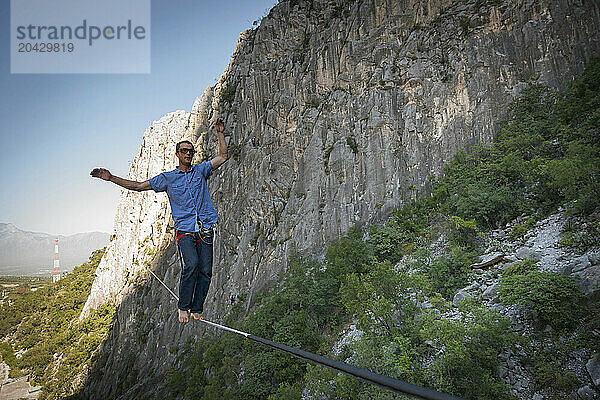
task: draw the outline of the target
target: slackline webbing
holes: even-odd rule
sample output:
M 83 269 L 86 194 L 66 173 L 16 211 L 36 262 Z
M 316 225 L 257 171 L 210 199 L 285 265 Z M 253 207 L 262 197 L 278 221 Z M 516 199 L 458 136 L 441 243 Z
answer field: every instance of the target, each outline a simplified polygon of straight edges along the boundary
M 384 388 L 394 392 L 423 399 L 432 400 L 462 400 L 461 398 L 402 381 L 386 376 L 377 374 L 362 368 L 357 367 L 325 357 L 272 341 L 244 332 L 204 319 L 198 320 L 216 328 L 231 332 L 243 336 L 247 339 L 273 348 L 292 355 L 298 358 L 316 363 L 365 381 L 376 384 Z M 178 296 L 150 269 L 146 267 L 151 274 L 162 284 L 177 301 L 179 300 Z

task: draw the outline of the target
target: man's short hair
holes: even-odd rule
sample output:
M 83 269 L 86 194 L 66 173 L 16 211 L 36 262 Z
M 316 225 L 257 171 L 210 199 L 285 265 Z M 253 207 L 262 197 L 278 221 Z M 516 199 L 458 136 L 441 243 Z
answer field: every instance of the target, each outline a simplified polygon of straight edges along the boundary
M 179 142 L 176 144 L 176 151 L 177 153 L 180 149 L 180 145 L 184 143 L 187 143 L 191 145 L 193 149 L 194 145 L 188 140 L 184 140 Z

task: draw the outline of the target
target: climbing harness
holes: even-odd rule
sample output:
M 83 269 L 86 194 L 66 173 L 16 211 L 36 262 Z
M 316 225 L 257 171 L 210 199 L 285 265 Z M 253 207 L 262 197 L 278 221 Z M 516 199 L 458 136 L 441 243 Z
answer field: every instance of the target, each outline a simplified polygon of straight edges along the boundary
M 292 355 L 298 358 L 312 362 L 324 366 L 370 383 L 376 384 L 388 390 L 417 398 L 429 400 L 461 400 L 463 399 L 427 388 L 412 384 L 379 374 L 325 357 L 272 341 L 241 331 L 226 326 L 204 319 L 200 319 L 199 321 L 219 329 L 243 336 L 247 339 L 270 347 Z M 178 296 L 148 267 L 145 268 L 167 289 L 174 299 L 179 300 Z
M 214 234 L 214 224 L 208 228 L 204 228 L 202 223 L 198 218 L 198 223 L 200 228 L 200 232 L 191 232 L 179 231 L 175 228 L 175 238 L 177 251 L 181 269 L 183 270 L 183 256 L 180 249 L 179 244 L 180 239 L 185 236 L 189 235 L 195 240 L 197 244 L 210 237 L 212 238 Z
M 178 246 L 180 239 L 184 236 L 190 236 L 195 239 L 196 243 L 200 243 L 201 242 L 205 239 L 213 236 L 212 229 L 208 229 L 210 230 L 204 230 L 200 232 L 193 232 L 175 231 L 176 237 L 176 242 Z

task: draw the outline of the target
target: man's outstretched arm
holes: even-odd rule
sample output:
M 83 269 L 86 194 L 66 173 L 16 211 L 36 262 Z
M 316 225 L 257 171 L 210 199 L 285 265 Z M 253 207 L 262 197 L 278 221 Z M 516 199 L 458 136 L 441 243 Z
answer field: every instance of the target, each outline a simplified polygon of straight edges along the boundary
M 107 169 L 101 168 L 96 168 L 91 171 L 90 175 L 104 180 L 112 182 L 120 186 L 129 190 L 139 191 L 143 191 L 152 189 L 149 181 L 139 182 L 125 179 L 112 175 Z
M 218 140 L 219 155 L 211 159 L 212 169 L 215 170 L 220 166 L 228 159 L 227 146 L 223 133 L 224 129 L 224 124 L 223 120 L 219 117 L 215 123 L 215 129 L 217 134 Z

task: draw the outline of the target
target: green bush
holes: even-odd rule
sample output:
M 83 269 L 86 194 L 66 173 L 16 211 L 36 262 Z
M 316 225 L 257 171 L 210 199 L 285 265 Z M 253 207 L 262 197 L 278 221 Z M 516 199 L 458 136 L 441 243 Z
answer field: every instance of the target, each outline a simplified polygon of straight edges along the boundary
M 461 246 L 453 246 L 449 255 L 443 256 L 425 265 L 425 270 L 430 280 L 432 292 L 437 292 L 446 298 L 451 298 L 457 290 L 465 286 L 467 282 L 467 278 L 470 271 L 470 266 L 475 262 L 478 252 Z
M 433 342 L 438 349 L 443 349 L 442 354 L 436 357 L 431 366 L 427 368 L 426 372 L 428 384 L 441 391 L 460 396 L 466 399 L 494 399 L 499 398 L 508 399 L 513 397 L 509 395 L 507 386 L 497 378 L 497 372 L 499 364 L 498 355 L 506 348 L 517 342 L 517 336 L 510 331 L 510 321 L 499 313 L 487 310 L 482 306 L 467 301 L 462 303 L 462 312 L 459 320 L 439 319 L 433 314 L 429 314 L 420 332 L 422 340 Z
M 410 254 L 417 246 L 417 240 L 428 234 L 428 229 L 433 218 L 437 211 L 437 205 L 433 199 L 423 199 L 411 202 L 398 209 L 394 210 L 391 218 L 384 226 L 373 226 L 370 228 L 369 243 L 373 250 L 375 257 L 380 261 L 388 261 L 395 263 L 401 259 L 404 254 Z
M 388 262 L 378 263 L 373 264 L 372 270 L 364 274 L 353 273 L 348 275 L 340 290 L 342 302 L 349 314 L 357 316 L 359 329 L 375 336 L 380 335 L 394 335 L 397 330 L 397 321 L 399 317 L 395 314 L 401 310 L 403 319 L 410 319 L 415 311 L 415 304 L 409 294 L 409 289 L 413 290 L 424 289 L 427 285 L 426 279 L 420 275 L 411 275 L 406 272 L 395 270 Z
M 573 278 L 555 272 L 537 271 L 530 271 L 524 274 L 513 273 L 502 277 L 500 283 L 499 294 L 501 301 L 505 304 L 515 304 L 524 306 L 528 316 L 538 323 L 543 327 L 548 324 L 559 330 L 569 330 L 574 328 L 579 320 L 582 309 L 583 294 Z
M 434 183 L 434 195 L 441 200 L 444 212 L 466 219 L 474 218 L 479 226 L 486 228 L 497 227 L 510 221 L 525 211 L 530 211 L 520 192 L 521 187 L 514 183 L 504 182 L 504 178 L 499 182 L 494 175 L 494 170 L 487 170 L 489 165 L 494 163 L 494 157 L 490 155 L 486 148 L 475 148 L 475 155 L 468 155 L 464 152 L 458 152 L 450 163 L 445 169 L 445 174 L 438 182 Z
M 12 347 L 9 343 L 5 342 L 0 342 L 0 357 L 1 361 L 7 364 L 10 368 L 10 373 L 9 377 L 14 377 L 18 376 L 20 372 L 19 363 L 15 355 Z
M 351 148 L 354 154 L 357 154 L 358 152 L 358 145 L 354 137 L 355 136 L 350 135 L 348 137 L 347 135 L 346 141 L 347 145 Z
M 537 271 L 538 267 L 536 261 L 531 259 L 526 259 L 523 261 L 514 263 L 508 267 L 502 272 L 502 276 L 504 277 L 520 275 L 525 275 L 533 271 Z
M 341 360 L 350 359 L 352 364 L 381 374 L 469 399 L 490 399 L 494 398 L 513 399 L 504 383 L 497 378 L 499 362 L 498 355 L 507 348 L 518 342 L 518 338 L 510 329 L 510 322 L 506 317 L 469 302 L 461 304 L 461 313 L 459 319 L 440 319 L 437 308 L 422 311 L 415 307 L 413 315 L 397 319 L 391 333 L 381 325 L 381 318 L 376 318 L 379 310 L 384 310 L 380 317 L 388 312 L 384 309 L 372 308 L 367 313 L 374 317 L 361 322 L 361 328 L 367 328 L 366 333 L 354 342 L 347 345 Z M 380 400 L 395 399 L 397 395 L 373 385 L 315 366 L 310 366 L 306 376 L 306 390 L 317 398 L 356 399 L 376 399 Z M 383 297 L 380 292 L 374 290 L 373 295 Z M 408 294 L 400 288 L 400 294 Z
M 588 298 L 581 323 L 582 328 L 580 337 L 582 346 L 594 349 L 600 348 L 600 337 L 594 333 L 600 331 L 600 293 L 596 293 Z
M 411 236 L 404 231 L 393 225 L 388 225 L 386 226 L 371 226 L 370 233 L 369 243 L 373 246 L 374 253 L 378 260 L 382 261 L 387 260 L 394 263 L 400 260 L 404 254 L 409 252 L 408 244 L 410 244 Z
M 534 369 L 534 381 L 539 388 L 552 388 L 562 393 L 567 394 L 580 387 L 581 383 L 573 372 L 561 367 L 555 355 L 546 352 L 542 352 L 535 358 Z
M 569 220 L 565 223 L 560 241 L 560 245 L 564 247 L 571 247 L 582 253 L 592 247 L 597 245 L 600 241 L 600 219 L 597 215 L 588 219 L 587 223 L 583 224 L 581 220 L 577 221 Z
M 325 263 L 328 276 L 341 281 L 346 275 L 354 272 L 361 273 L 368 271 L 369 265 L 373 260 L 373 252 L 369 245 L 362 240 L 362 234 L 358 226 L 354 226 L 347 234 L 336 242 L 328 246 L 325 258 Z
M 335 331 L 345 318 L 343 308 L 340 303 L 339 287 L 344 274 L 367 270 L 372 256 L 369 248 L 361 239 L 362 235 L 356 227 L 337 242 L 329 245 L 325 265 L 302 258 L 295 254 L 291 257 L 288 270 L 283 277 L 281 285 L 264 294 L 252 313 L 241 319 L 240 310 L 234 311 L 238 318 L 227 317 L 233 326 L 258 336 L 312 352 L 318 352 L 324 344 L 325 336 L 331 329 Z M 238 337 L 225 336 L 209 340 L 201 340 L 191 352 L 181 352 L 184 371 L 193 368 L 200 375 L 210 375 L 207 385 L 201 385 L 196 389 L 187 387 L 184 398 L 200 397 L 208 399 L 220 399 L 224 397 L 234 399 L 263 399 L 286 395 L 294 397 L 299 393 L 300 383 L 306 373 L 306 363 L 292 357 L 254 343 L 244 342 Z M 188 384 L 193 377 L 172 372 L 167 387 L 178 388 L 183 378 Z M 180 393 L 173 388 L 172 394 L 176 397 Z
M 516 223 L 512 229 L 511 228 L 510 236 L 512 240 L 522 240 L 527 233 L 534 225 L 536 221 L 534 217 L 530 217 L 523 223 Z
M 219 110 L 223 110 L 226 105 L 230 105 L 234 100 L 237 87 L 237 84 L 231 83 L 233 84 L 228 84 L 224 85 L 224 88 L 222 88 L 219 94 L 220 95 L 219 102 Z
M 387 339 L 378 339 L 372 337 L 368 339 L 362 339 L 348 346 L 353 353 L 350 363 L 387 376 L 415 382 L 412 378 L 406 376 L 412 376 L 413 362 L 407 354 L 408 343 L 400 338 L 396 342 L 391 342 Z M 305 391 L 314 395 L 310 398 L 346 399 L 351 400 L 358 399 L 391 400 L 402 398 L 397 394 L 373 384 L 365 382 L 320 366 L 310 365 L 305 377 L 306 385 Z
M 284 399 L 289 400 L 302 400 L 302 387 L 297 383 L 292 384 L 286 383 L 281 383 L 276 393 L 268 396 L 267 400 L 275 400 Z
M 476 221 L 473 219 L 468 219 L 466 220 L 458 216 L 450 216 L 451 221 L 450 238 L 453 244 L 464 247 L 475 249 L 479 247 L 481 242 L 482 234 L 478 229 Z

